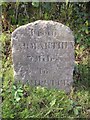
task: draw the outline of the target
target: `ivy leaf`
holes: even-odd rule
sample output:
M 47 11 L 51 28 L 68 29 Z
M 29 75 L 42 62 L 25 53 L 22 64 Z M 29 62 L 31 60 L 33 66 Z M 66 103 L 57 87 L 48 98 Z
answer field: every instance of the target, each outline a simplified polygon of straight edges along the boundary
M 32 2 L 32 6 L 37 7 L 39 7 L 39 2 L 40 1 L 36 0 Z
M 46 2 L 48 3 L 43 3 L 42 6 L 46 9 L 44 10 L 49 11 L 51 8 L 51 3 Z

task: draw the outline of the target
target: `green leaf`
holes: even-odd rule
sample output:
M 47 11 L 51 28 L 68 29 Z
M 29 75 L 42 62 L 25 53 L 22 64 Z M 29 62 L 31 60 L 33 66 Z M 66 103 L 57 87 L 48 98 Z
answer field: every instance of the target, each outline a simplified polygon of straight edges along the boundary
M 16 88 L 16 86 L 14 84 L 13 87 L 14 91 Z
M 17 96 L 17 90 L 15 93 L 15 99 Z
M 87 28 L 85 32 L 87 33 L 85 34 L 89 34 L 89 32 Z
M 79 114 L 78 109 L 74 108 L 74 114 L 77 115 Z
M 20 100 L 20 97 L 18 96 L 15 98 L 17 102 Z
M 68 5 L 69 1 L 70 0 L 66 0 L 66 7 Z
M 39 1 L 37 0 L 33 2 L 32 1 L 32 6 L 37 7 L 39 7 Z
M 20 92 L 20 93 L 17 94 L 22 97 L 23 95 L 24 94 Z
M 42 4 L 43 8 L 45 8 L 45 11 L 49 11 L 51 8 L 51 3 L 47 3 L 49 2 L 45 3 Z
M 56 101 L 56 99 L 52 100 L 50 103 L 51 107 L 55 105 Z
M 49 16 L 48 18 L 48 13 L 45 13 L 45 19 L 48 20 Z
M 16 91 L 22 93 L 24 91 L 20 89 L 19 89 Z

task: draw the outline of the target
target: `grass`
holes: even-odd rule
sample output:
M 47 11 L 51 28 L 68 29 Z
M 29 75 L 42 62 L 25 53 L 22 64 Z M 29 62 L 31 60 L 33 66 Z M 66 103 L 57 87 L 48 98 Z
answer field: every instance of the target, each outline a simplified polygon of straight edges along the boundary
M 7 89 L 5 88 L 3 88 L 2 97 L 3 95 L 3 104 L 2 108 L 3 112 L 3 118 L 43 118 L 58 118 L 56 117 L 63 118 L 83 118 L 90 117 L 89 113 L 88 113 L 90 105 L 89 101 L 90 99 L 90 95 L 89 91 L 83 90 L 79 90 L 75 92 L 72 90 L 70 94 L 68 95 L 63 91 L 53 89 L 49 89 L 42 87 L 39 86 L 35 87 L 30 87 L 30 85 L 24 85 L 21 83 L 13 84 L 11 83 L 13 82 L 9 83 Z

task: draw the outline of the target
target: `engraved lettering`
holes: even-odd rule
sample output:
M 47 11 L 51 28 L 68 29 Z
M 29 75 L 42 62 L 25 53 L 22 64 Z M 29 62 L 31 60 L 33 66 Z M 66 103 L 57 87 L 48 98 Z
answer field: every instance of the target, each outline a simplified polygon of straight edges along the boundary
M 27 50 L 28 48 L 28 43 L 27 45 Z
M 31 47 L 32 49 L 36 49 L 36 43 L 31 43 Z
M 38 32 L 38 36 L 40 36 L 39 31 Z
M 66 49 L 67 47 L 67 42 L 62 42 L 62 49 Z
M 74 42 L 70 42 L 70 43 L 73 49 L 74 45 Z
M 48 83 L 46 82 L 48 81 L 44 80 L 44 84 Z
M 44 57 L 42 61 L 45 61 L 45 59 Z
M 34 35 L 34 31 L 35 30 L 31 29 L 31 35 Z
M 38 56 L 35 56 L 34 61 L 37 62 L 38 60 Z
M 42 54 L 40 57 L 40 61 L 42 61 L 42 56 L 43 58 Z
M 50 61 L 54 60 L 52 59 L 54 58 L 50 58 Z
M 25 47 L 25 43 L 23 43 L 24 48 Z
M 55 61 L 55 58 L 48 56 L 50 55 L 43 56 L 45 55 L 37 56 L 38 55 L 34 56 L 26 55 L 26 56 L 29 60 L 31 62 L 48 62 Z
M 61 47 L 61 43 L 59 41 L 58 43 L 58 49 L 62 48 Z
M 49 55 L 47 55 L 47 61 L 49 61 Z
M 38 56 L 38 57 L 39 62 L 41 57 L 39 56 Z
M 61 45 L 62 43 L 62 48 L 63 50 L 63 45 L 64 45 L 62 41 Z
M 54 42 L 52 43 L 50 44 L 52 44 L 52 48 L 55 49 L 55 47 L 56 43 Z
M 67 48 L 67 42 L 65 42 L 65 48 Z
M 41 75 L 42 74 L 48 74 L 48 70 L 44 69 L 39 68 L 41 69 L 39 69 Z
M 35 86 L 36 84 L 36 79 L 35 81 Z
M 29 80 L 31 81 L 31 85 L 33 85 L 33 80 Z
M 43 48 L 43 44 L 41 42 L 40 46 L 42 50 Z
M 39 29 L 38 34 L 38 36 L 40 36 L 44 35 L 43 29 Z
M 45 43 L 45 49 L 47 49 L 47 43 Z
M 48 31 L 48 35 L 50 35 L 50 31 Z
M 66 83 L 64 79 L 63 81 L 64 87 Z
M 53 37 L 56 37 L 57 34 L 54 30 L 53 33 Z
M 50 80 L 52 81 L 52 87 L 54 84 L 54 80 Z
M 27 58 L 29 58 L 30 62 L 33 61 L 33 57 L 28 55 L 27 54 Z
M 38 84 L 39 86 L 40 84 L 40 79 Z
M 58 81 L 58 85 L 60 85 L 60 81 Z
M 48 42 L 48 48 L 51 48 L 51 44 L 52 43 Z
M 34 43 L 34 49 L 36 49 L 36 43 Z
M 41 75 L 42 73 L 41 68 L 39 69 L 40 73 Z
M 45 43 L 47 42 L 44 43 L 40 42 L 42 43 L 37 42 L 35 43 L 30 43 L 26 44 L 28 43 L 23 43 L 21 49 L 23 49 L 23 46 L 28 49 L 30 47 L 32 49 L 66 49 L 68 46 L 68 49 L 70 45 L 73 49 L 74 45 L 74 43 L 72 42 L 49 42 Z

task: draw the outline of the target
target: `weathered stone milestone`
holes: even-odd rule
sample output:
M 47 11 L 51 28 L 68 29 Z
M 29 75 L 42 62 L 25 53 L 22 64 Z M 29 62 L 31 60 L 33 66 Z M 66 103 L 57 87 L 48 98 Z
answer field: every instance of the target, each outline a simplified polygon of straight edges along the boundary
M 15 80 L 21 80 L 23 83 L 28 82 L 33 86 L 37 86 L 38 85 L 50 88 L 59 88 L 63 90 L 69 91 L 71 86 L 72 86 L 73 80 L 74 59 L 74 37 L 71 30 L 66 26 L 60 23 L 52 21 L 39 20 L 34 22 L 24 25 L 16 29 L 12 34 L 12 56 L 13 60 L 14 74 Z

